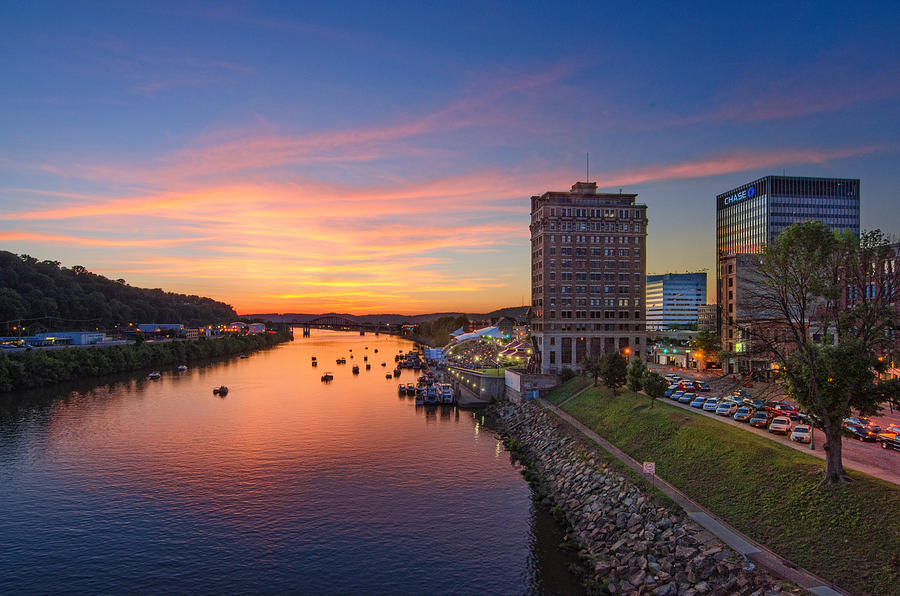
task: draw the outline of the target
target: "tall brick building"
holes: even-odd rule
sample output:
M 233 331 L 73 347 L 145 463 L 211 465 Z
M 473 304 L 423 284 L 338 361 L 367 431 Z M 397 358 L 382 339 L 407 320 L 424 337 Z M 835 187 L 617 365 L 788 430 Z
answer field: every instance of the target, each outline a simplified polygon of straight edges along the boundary
M 647 206 L 636 203 L 636 194 L 598 193 L 596 183 L 576 182 L 568 192 L 549 191 L 531 198 L 532 296 L 532 326 L 542 373 L 556 373 L 565 367 L 576 368 L 585 355 L 598 356 L 615 350 L 627 356 L 646 356 L 646 328 L 645 305 Z

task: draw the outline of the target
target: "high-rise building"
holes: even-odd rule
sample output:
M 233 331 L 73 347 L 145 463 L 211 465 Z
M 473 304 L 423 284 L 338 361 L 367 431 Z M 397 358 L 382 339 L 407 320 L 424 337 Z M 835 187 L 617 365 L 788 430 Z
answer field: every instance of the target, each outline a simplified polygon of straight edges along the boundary
M 663 330 L 696 325 L 698 321 L 698 307 L 706 303 L 706 272 L 680 274 L 674 273 L 646 276 L 646 318 L 648 330 Z
M 741 301 L 755 285 L 755 269 L 758 259 L 749 257 L 762 253 L 766 244 L 774 242 L 778 235 L 789 225 L 806 221 L 820 221 L 835 230 L 847 230 L 858 235 L 860 226 L 860 179 L 771 176 L 766 176 L 723 193 L 716 196 L 717 242 L 717 302 L 719 306 L 719 329 L 721 333 L 723 352 L 735 355 L 722 361 L 725 372 L 757 370 L 768 367 L 768 363 L 756 356 L 756 360 L 741 357 L 739 353 L 748 351 L 748 335 L 742 327 L 749 323 L 741 314 L 744 310 Z
M 583 358 L 617 351 L 628 357 L 646 354 L 646 336 L 644 290 L 646 262 L 647 207 L 636 203 L 636 194 L 598 193 L 596 183 L 578 182 L 567 192 L 551 191 L 531 198 L 532 302 L 532 325 L 537 356 L 543 373 L 557 373 L 564 367 L 577 368 Z

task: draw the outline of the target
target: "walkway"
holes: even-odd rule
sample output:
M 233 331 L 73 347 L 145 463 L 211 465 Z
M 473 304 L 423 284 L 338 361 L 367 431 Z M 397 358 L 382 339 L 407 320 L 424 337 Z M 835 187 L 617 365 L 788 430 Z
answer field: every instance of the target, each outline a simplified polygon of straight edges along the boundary
M 754 564 L 758 565 L 783 578 L 793 582 L 817 596 L 826 596 L 847 594 L 839 589 L 795 564 L 780 557 L 765 547 L 758 544 L 714 515 L 676 488 L 658 476 L 654 476 L 654 485 L 673 500 L 695 521 Z M 642 465 L 624 452 L 570 415 L 559 408 L 541 399 L 539 403 L 636 472 L 642 475 Z

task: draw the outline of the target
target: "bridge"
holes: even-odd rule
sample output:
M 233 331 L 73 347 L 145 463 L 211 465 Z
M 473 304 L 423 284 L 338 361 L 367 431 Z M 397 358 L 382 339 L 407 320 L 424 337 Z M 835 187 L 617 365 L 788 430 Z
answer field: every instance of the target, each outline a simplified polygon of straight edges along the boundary
M 346 317 L 334 315 L 325 315 L 302 321 L 297 320 L 291 321 L 293 325 L 302 327 L 304 337 L 309 336 L 310 328 L 348 331 L 359 331 L 362 335 L 366 332 L 397 333 L 398 331 L 397 326 L 372 323 L 355 320 Z

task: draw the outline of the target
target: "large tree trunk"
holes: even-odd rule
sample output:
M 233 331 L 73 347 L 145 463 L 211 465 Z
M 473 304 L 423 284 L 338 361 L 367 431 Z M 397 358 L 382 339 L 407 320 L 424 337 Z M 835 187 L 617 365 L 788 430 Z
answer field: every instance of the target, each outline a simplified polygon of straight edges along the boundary
M 849 479 L 844 470 L 842 462 L 842 438 L 840 426 L 836 428 L 825 428 L 825 443 L 824 448 L 826 456 L 826 465 L 824 483 L 835 483 L 848 481 Z

